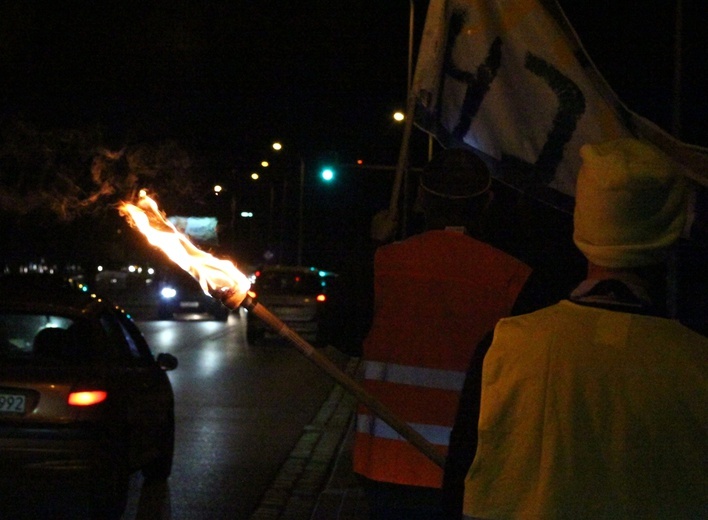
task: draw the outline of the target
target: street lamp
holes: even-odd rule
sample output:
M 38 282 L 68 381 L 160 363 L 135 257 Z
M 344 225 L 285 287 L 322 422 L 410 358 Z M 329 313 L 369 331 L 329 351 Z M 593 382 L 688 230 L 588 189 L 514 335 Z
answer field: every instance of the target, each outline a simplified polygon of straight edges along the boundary
M 298 266 L 302 265 L 303 235 L 303 225 L 304 191 L 305 169 L 305 161 L 298 153 L 299 167 L 299 193 L 298 216 L 298 235 L 297 258 L 297 264 Z M 279 152 L 283 150 L 283 145 L 279 142 L 275 142 L 271 145 L 274 151 Z

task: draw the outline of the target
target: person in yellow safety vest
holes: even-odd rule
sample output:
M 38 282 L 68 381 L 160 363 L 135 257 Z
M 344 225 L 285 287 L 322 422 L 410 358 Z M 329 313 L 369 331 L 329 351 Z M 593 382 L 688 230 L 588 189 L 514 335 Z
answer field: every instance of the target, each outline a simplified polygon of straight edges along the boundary
M 636 139 L 624 138 L 581 148 L 582 163 L 577 182 L 573 240 L 588 260 L 588 277 L 565 300 L 536 312 L 499 321 L 483 363 L 477 450 L 465 482 L 464 513 L 465 519 L 708 519 L 708 338 L 665 316 L 666 257 L 685 229 L 687 209 L 687 182 L 677 166 L 660 150 Z
M 402 241 L 380 247 L 375 253 L 374 272 L 374 318 L 363 346 L 364 388 L 445 454 L 465 374 L 475 346 L 500 318 L 508 315 L 531 270 L 526 264 L 470 235 L 479 235 L 481 219 L 491 200 L 491 176 L 485 164 L 472 150 L 448 149 L 433 158 L 421 174 L 418 201 L 425 215 L 426 231 Z M 440 517 L 440 493 L 443 471 L 363 405 L 358 410 L 353 455 L 353 468 L 362 478 L 368 498 L 371 518 L 433 520 Z

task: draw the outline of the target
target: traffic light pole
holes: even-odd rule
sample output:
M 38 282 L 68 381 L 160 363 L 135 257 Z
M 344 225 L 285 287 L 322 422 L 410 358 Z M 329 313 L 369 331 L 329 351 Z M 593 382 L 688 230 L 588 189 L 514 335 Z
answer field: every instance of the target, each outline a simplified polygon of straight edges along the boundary
M 305 164 L 304 159 L 300 156 L 300 173 L 299 196 L 299 205 L 298 228 L 298 238 L 297 261 L 298 266 L 302 265 L 303 235 L 303 221 L 304 191 L 305 169 Z

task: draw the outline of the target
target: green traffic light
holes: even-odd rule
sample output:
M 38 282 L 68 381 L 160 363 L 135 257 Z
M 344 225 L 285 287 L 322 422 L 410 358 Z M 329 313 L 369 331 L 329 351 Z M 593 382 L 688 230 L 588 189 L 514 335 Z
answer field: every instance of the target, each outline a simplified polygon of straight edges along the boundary
M 321 172 L 321 176 L 323 180 L 327 182 L 331 182 L 334 178 L 334 170 L 330 168 L 323 168 Z

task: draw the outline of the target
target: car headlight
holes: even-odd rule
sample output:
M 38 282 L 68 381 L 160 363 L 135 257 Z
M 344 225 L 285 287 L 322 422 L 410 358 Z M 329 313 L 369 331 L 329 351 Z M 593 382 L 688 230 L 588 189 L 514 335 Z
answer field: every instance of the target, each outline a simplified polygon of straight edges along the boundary
M 170 287 L 165 287 L 161 289 L 160 293 L 163 298 L 168 299 L 174 298 L 177 294 L 177 292 L 174 288 Z

